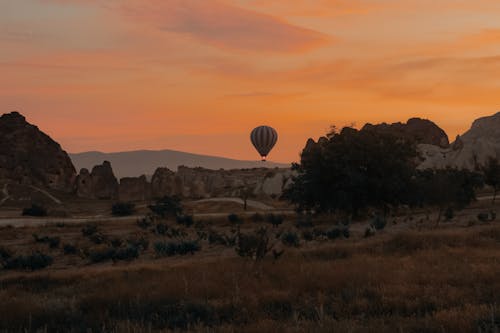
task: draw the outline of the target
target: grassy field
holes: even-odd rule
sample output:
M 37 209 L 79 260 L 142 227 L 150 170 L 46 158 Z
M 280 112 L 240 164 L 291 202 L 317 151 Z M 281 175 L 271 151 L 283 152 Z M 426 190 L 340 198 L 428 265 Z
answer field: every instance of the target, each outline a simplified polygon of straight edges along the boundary
M 313 226 L 296 226 L 296 217 L 288 216 L 283 224 L 277 227 L 247 218 L 241 226 L 241 234 L 252 234 L 265 225 L 275 254 L 270 251 L 262 261 L 238 256 L 232 236 L 236 228 L 224 219 L 200 221 L 188 228 L 171 221 L 139 226 L 135 221 L 106 222 L 93 225 L 53 225 L 17 228 L 5 227 L 0 230 L 0 242 L 3 255 L 13 257 L 40 252 L 50 257 L 50 266 L 34 271 L 20 268 L 0 270 L 0 332 L 135 332 L 191 331 L 210 332 L 498 332 L 500 325 L 500 224 L 496 222 L 482 223 L 475 218 L 481 207 L 476 207 L 437 227 L 422 214 L 411 219 L 401 216 L 371 237 L 364 237 L 366 222 L 352 223 L 349 238 L 326 233 L 333 227 L 331 217 L 313 221 Z M 157 244 L 178 244 L 195 240 L 200 248 L 188 250 L 183 253 L 166 250 Z M 298 235 L 299 243 L 283 242 L 284 234 Z M 138 253 L 126 251 L 134 243 Z

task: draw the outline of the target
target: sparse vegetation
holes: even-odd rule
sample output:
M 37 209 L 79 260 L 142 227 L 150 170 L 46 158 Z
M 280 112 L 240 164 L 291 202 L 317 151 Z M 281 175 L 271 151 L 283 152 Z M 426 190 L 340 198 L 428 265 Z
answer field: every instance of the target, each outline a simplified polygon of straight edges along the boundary
M 53 259 L 51 256 L 38 252 L 28 255 L 24 255 L 13 257 L 7 258 L 2 264 L 5 269 L 29 270 L 33 271 L 45 268 L 53 263 Z
M 281 240 L 284 245 L 294 247 L 299 247 L 300 245 L 300 238 L 298 234 L 294 232 L 289 231 L 284 233 L 281 236 Z
M 112 215 L 114 216 L 118 216 L 120 217 L 133 215 L 135 212 L 135 204 L 128 202 L 118 202 L 112 205 Z
M 152 213 L 162 218 L 172 217 L 176 217 L 181 214 L 183 211 L 180 199 L 177 197 L 166 196 L 156 201 L 153 205 L 149 205 L 149 210 L 150 209 Z
M 234 225 L 239 225 L 243 223 L 243 219 L 238 215 L 233 213 L 231 214 L 229 214 L 227 218 L 230 223 Z
M 23 209 L 22 214 L 24 216 L 43 217 L 44 217 L 48 215 L 47 210 L 46 208 L 38 204 L 32 204 L 31 207 L 30 207 Z
M 180 255 L 193 254 L 196 252 L 200 251 L 201 247 L 197 241 L 184 241 L 180 242 L 156 242 L 154 245 L 154 249 L 157 255 L 161 257 L 164 256 L 169 256 Z

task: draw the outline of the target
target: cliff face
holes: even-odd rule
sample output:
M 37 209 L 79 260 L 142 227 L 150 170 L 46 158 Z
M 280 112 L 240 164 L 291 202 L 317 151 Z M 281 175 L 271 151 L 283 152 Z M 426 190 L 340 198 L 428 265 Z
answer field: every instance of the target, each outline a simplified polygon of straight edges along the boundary
M 421 145 L 419 148 L 423 157 L 423 161 L 419 168 L 438 168 L 451 167 L 464 168 L 472 170 L 476 169 L 485 164 L 489 157 L 495 157 L 500 159 L 500 112 L 494 115 L 477 119 L 468 131 L 456 139 L 449 148 L 444 149 L 439 147 L 428 145 Z
M 67 153 L 63 151 L 60 145 L 32 124 L 29 124 L 23 116 L 17 112 L 5 114 L 0 117 L 0 178 L 14 184 L 31 185 L 40 187 L 68 192 L 72 192 L 74 188 L 76 173 L 75 169 Z

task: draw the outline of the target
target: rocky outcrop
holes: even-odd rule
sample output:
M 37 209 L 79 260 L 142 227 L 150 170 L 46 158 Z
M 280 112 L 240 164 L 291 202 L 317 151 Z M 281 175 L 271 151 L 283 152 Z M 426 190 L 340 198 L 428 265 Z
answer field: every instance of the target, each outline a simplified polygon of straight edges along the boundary
M 151 183 L 148 182 L 146 176 L 144 175 L 140 177 L 127 177 L 120 179 L 119 190 L 118 196 L 120 201 L 128 202 L 133 201 L 145 201 L 151 199 Z
M 76 176 L 76 171 L 67 153 L 62 149 L 60 145 L 40 130 L 35 126 L 27 122 L 25 118 L 17 112 L 5 114 L 0 117 L 0 178 L 15 184 L 30 185 L 39 187 L 67 192 L 73 192 Z
M 424 160 L 419 168 L 438 168 L 453 167 L 474 170 L 484 165 L 488 158 L 493 157 L 500 158 L 500 112 L 492 116 L 480 118 L 473 123 L 471 128 L 465 133 L 457 138 L 450 148 L 446 149 L 429 145 L 421 145 L 419 148 Z
M 177 184 L 176 181 L 175 173 L 167 168 L 163 167 L 157 169 L 153 175 L 151 181 L 151 193 L 152 197 L 157 198 L 167 195 L 172 196 L 179 192 L 180 185 Z
M 101 165 L 95 166 L 90 173 L 87 169 L 82 169 L 77 178 L 77 195 L 84 198 L 97 199 L 116 199 L 118 196 L 118 182 L 113 172 L 110 162 L 106 161 Z
M 449 148 L 449 139 L 445 131 L 429 120 L 418 118 L 411 118 L 405 123 L 399 123 L 388 124 L 384 123 L 375 125 L 367 124 L 360 130 L 369 130 L 378 131 L 384 133 L 388 133 L 411 140 L 418 144 L 428 144 L 444 148 Z

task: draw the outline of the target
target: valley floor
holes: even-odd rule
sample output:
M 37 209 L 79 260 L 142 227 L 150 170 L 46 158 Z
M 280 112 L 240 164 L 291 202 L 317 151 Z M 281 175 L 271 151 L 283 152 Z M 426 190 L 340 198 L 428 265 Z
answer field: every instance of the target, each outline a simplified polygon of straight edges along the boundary
M 313 219 L 313 226 L 296 225 L 296 218 L 289 214 L 282 225 L 275 227 L 248 216 L 241 226 L 241 233 L 250 234 L 265 226 L 273 248 L 263 260 L 256 261 L 238 256 L 230 237 L 236 228 L 223 218 L 199 219 L 193 227 L 182 227 L 171 221 L 165 223 L 167 232 L 156 225 L 138 225 L 134 219 L 100 221 L 94 225 L 76 224 L 59 224 L 0 228 L 0 254 L 13 256 L 40 252 L 51 257 L 52 265 L 32 272 L 15 269 L 0 269 L 0 332 L 148 332 L 187 331 L 214 332 L 499 332 L 500 322 L 500 222 L 479 222 L 475 216 L 490 206 L 482 202 L 436 227 L 432 215 L 428 221 L 425 212 L 394 217 L 387 226 L 370 237 L 364 237 L 368 222 L 354 222 L 348 238 L 324 236 L 333 227 L 331 218 Z M 156 244 L 198 239 L 201 249 L 184 255 L 159 252 Z M 145 242 L 137 257 L 95 257 L 113 247 L 123 249 L 126 244 Z M 299 235 L 299 244 L 285 244 L 281 240 L 286 232 Z M 75 251 L 67 251 L 67 245 L 73 246 Z M 206 234 L 220 236 L 218 241 Z

